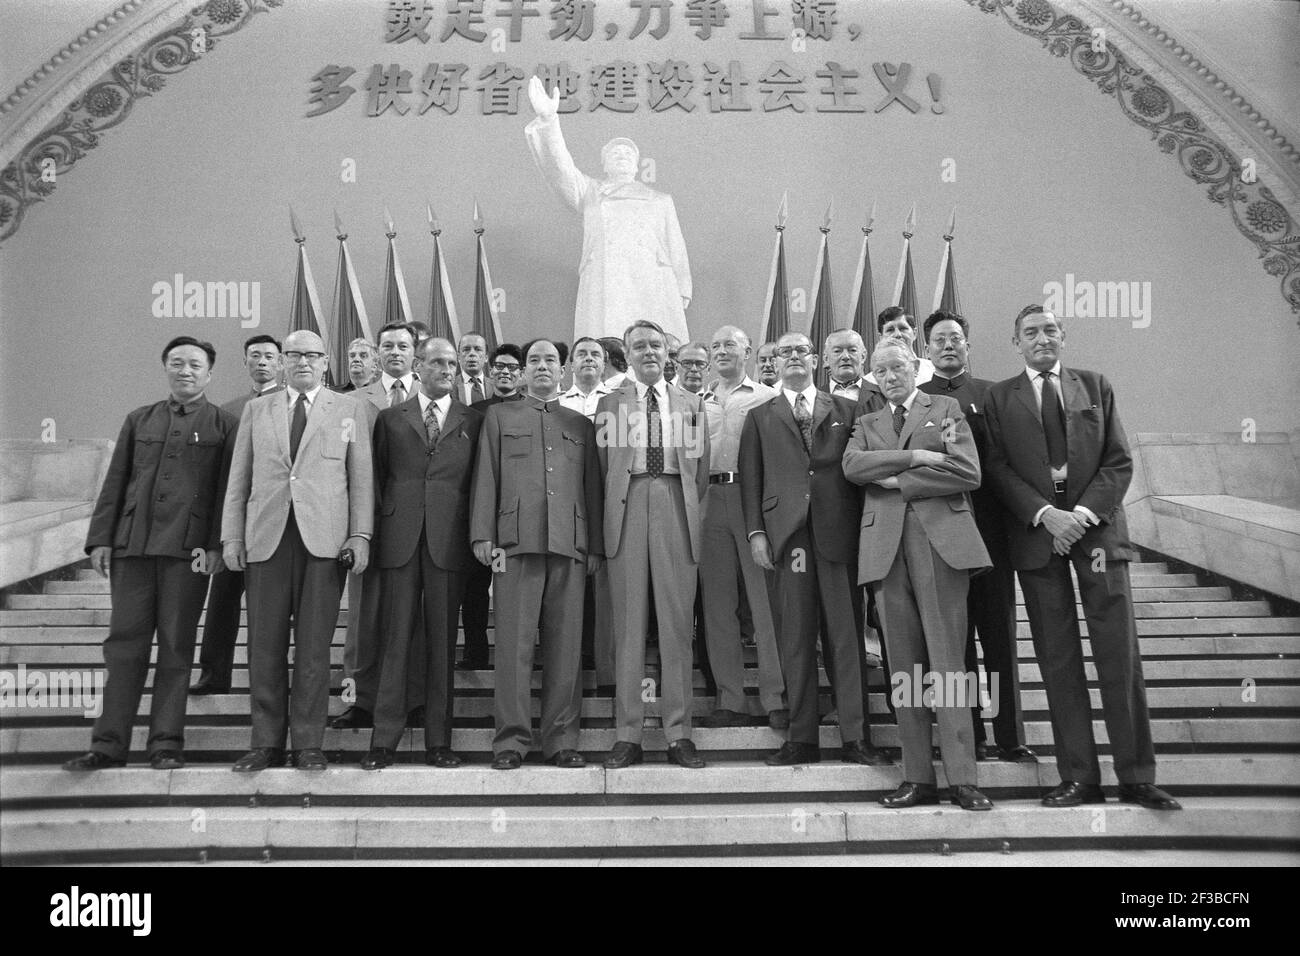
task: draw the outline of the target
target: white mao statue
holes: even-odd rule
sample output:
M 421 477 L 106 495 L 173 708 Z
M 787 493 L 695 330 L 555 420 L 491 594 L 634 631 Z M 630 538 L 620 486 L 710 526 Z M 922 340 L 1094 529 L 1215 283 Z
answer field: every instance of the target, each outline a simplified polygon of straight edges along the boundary
M 541 80 L 535 76 L 529 82 L 529 98 L 536 115 L 524 131 L 535 162 L 564 202 L 582 214 L 584 228 L 573 336 L 621 337 L 627 326 L 637 319 L 649 319 L 683 341 L 690 341 L 684 312 L 692 293 L 689 261 L 672 198 L 638 181 L 639 152 L 634 142 L 621 137 L 610 140 L 601 150 L 605 178 L 600 181 L 577 170 L 562 135 L 558 118 L 559 90 L 549 96 Z

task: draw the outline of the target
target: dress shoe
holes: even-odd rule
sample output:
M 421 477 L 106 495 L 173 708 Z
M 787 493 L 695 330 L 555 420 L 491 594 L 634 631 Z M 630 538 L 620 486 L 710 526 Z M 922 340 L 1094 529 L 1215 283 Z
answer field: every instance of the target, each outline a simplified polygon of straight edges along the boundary
M 559 751 L 548 759 L 548 763 L 557 767 L 573 769 L 586 767 L 586 760 L 578 751 L 571 749 L 565 749 Z
M 667 754 L 669 762 L 688 769 L 700 769 L 706 766 L 705 762 L 698 754 L 694 744 L 691 740 L 683 738 L 674 741 L 669 744 Z
M 766 757 L 764 762 L 769 766 L 791 766 L 799 764 L 820 762 L 820 748 L 816 745 L 786 741 L 776 752 Z
M 491 766 L 493 770 L 511 770 L 520 768 L 522 764 L 522 756 L 518 751 L 512 750 L 504 750 L 494 756 Z
M 295 752 L 295 766 L 300 770 L 313 772 L 327 770 L 328 762 L 321 748 L 304 748 Z
M 157 770 L 171 770 L 180 769 L 185 766 L 185 760 L 181 751 L 177 750 L 160 750 L 151 754 L 149 758 L 151 768 Z
M 406 720 L 406 728 L 422 729 L 425 724 L 426 709 L 424 705 L 419 705 L 409 711 Z
M 459 767 L 463 760 L 449 747 L 441 746 L 426 750 L 426 764 L 440 768 L 447 769 Z
M 826 726 L 838 726 L 839 722 L 838 714 L 837 710 L 833 710 L 820 718 L 820 724 Z
M 330 720 L 329 725 L 330 729 L 357 729 L 373 727 L 373 716 L 372 712 L 357 705 L 353 705 L 340 715 Z
M 1147 809 L 1158 810 L 1182 810 L 1181 804 L 1164 791 L 1150 783 L 1127 784 L 1121 783 L 1119 787 L 1119 800 L 1123 803 L 1136 803 Z
M 122 767 L 126 765 L 126 759 L 115 759 L 101 752 L 91 751 L 79 757 L 70 760 L 63 764 L 63 770 L 77 772 L 93 771 L 113 767 Z
M 720 708 L 715 710 L 708 716 L 699 721 L 700 727 L 711 728 L 743 727 L 751 724 L 750 716 L 728 709 Z
M 769 728 L 776 730 L 788 730 L 790 723 L 789 709 L 782 708 L 769 712 L 768 717 Z
M 950 798 L 951 803 L 959 806 L 965 810 L 979 811 L 992 810 L 994 805 L 990 799 L 972 785 L 959 785 L 953 788 Z
M 364 755 L 360 762 L 361 770 L 378 770 L 392 765 L 395 761 L 395 753 L 392 749 L 384 748 L 373 748 Z
M 1038 759 L 1037 754 L 1025 745 L 1019 745 L 1015 747 L 1007 749 L 1003 749 L 998 759 L 1005 762 L 1026 763 L 1037 763 Z
M 845 742 L 840 750 L 840 758 L 842 762 L 861 764 L 871 766 L 892 766 L 892 761 L 868 742 L 864 740 Z
M 621 769 L 636 764 L 642 763 L 643 757 L 643 751 L 641 745 L 628 742 L 618 741 L 604 761 L 603 766 L 607 769 Z
M 285 750 L 278 748 L 256 748 L 237 760 L 231 769 L 236 772 L 257 772 L 272 767 L 279 767 L 284 765 L 285 759 Z
M 936 786 L 932 784 L 904 782 L 894 793 L 880 798 L 878 802 L 887 808 L 896 809 L 925 805 L 933 805 L 939 803 Z
M 1070 781 L 1064 781 L 1050 791 L 1041 799 L 1044 806 L 1056 808 L 1070 807 L 1088 804 L 1100 804 L 1106 802 L 1102 788 L 1097 784 L 1087 784 Z
M 986 742 L 976 743 L 975 750 L 976 761 L 989 761 L 1002 759 L 1004 751 L 1001 747 L 995 744 Z
M 869 651 L 865 653 L 865 663 L 868 668 L 877 669 L 883 666 L 882 657 L 879 655 Z
M 187 690 L 190 695 L 201 696 L 215 694 L 222 694 L 230 692 L 230 682 L 220 682 L 210 675 L 204 673 L 198 681 Z

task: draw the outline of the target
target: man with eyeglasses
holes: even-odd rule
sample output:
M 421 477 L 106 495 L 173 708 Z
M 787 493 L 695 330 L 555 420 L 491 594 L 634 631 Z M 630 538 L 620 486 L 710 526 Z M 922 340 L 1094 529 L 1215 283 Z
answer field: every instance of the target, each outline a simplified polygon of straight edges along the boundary
M 488 397 L 471 405 L 486 413 L 487 408 L 504 401 L 515 401 L 524 399 L 524 393 L 520 376 L 523 366 L 523 352 L 517 344 L 503 343 L 493 350 L 488 367 L 492 392 Z
M 355 579 L 368 567 L 374 508 L 369 419 L 361 401 L 322 387 L 329 360 L 320 335 L 300 329 L 284 339 L 287 391 L 248 403 L 239 426 L 222 521 L 223 557 L 229 568 L 246 571 L 249 611 L 249 663 L 253 748 L 233 766 L 237 772 L 255 772 L 285 762 L 286 731 L 290 732 L 299 770 L 325 770 L 328 764 L 322 749 L 329 702 L 331 648 L 348 560 Z M 294 650 L 292 693 L 287 659 L 292 625 Z
M 776 343 L 768 342 L 759 346 L 756 355 L 756 375 L 758 383 L 775 389 L 778 385 L 779 379 L 776 366 Z
M 702 342 L 690 342 L 679 349 L 676 363 L 680 372 L 677 384 L 684 390 L 693 394 L 701 394 L 704 390 L 706 377 L 709 367 L 709 347 Z
M 702 395 L 710 430 L 710 475 L 704 515 L 704 555 L 699 568 L 708 656 L 716 687 L 715 710 L 700 722 L 705 727 L 747 726 L 756 721 L 750 716 L 744 689 L 744 654 L 738 610 L 745 600 L 751 612 L 758 659 L 759 703 L 773 729 L 787 729 L 789 716 L 764 572 L 752 560 L 741 503 L 741 490 L 738 460 L 740 438 L 745 421 L 753 409 L 773 399 L 777 393 L 746 375 L 746 366 L 752 350 L 748 336 L 736 326 L 723 326 L 713 334 L 710 350 L 717 378 Z
M 776 353 L 782 392 L 749 412 L 741 434 L 738 462 L 742 509 L 753 561 L 764 570 L 772 573 L 772 614 L 790 711 L 789 739 L 765 761 L 776 767 L 820 761 L 817 650 L 819 620 L 825 622 L 831 652 L 825 663 L 837 700 L 843 762 L 882 766 L 890 762 L 871 745 L 864 705 L 865 658 L 862 595 L 857 583 L 857 531 L 861 509 L 860 492 L 845 477 L 840 464 L 852 430 L 854 403 L 818 390 L 813 383 L 819 358 L 806 334 L 795 332 L 780 337 Z
M 379 628 L 380 576 L 377 566 L 372 566 L 368 574 L 349 578 L 347 629 L 344 656 L 344 677 L 354 682 L 350 694 L 345 686 L 344 701 L 352 700 L 345 711 L 331 720 L 330 727 L 334 729 L 356 729 L 372 727 L 385 636 Z M 379 330 L 377 350 L 380 374 L 373 382 L 356 390 L 353 394 L 367 414 L 366 431 L 371 434 L 380 410 L 401 405 L 419 391 L 419 376 L 414 372 L 415 354 L 418 332 L 413 326 L 403 323 L 389 323 Z
M 992 569 L 971 579 L 967 599 L 966 668 L 969 673 L 978 673 L 977 634 L 991 691 L 997 698 L 997 713 L 992 719 L 995 744 L 989 745 L 979 702 L 972 702 L 976 755 L 979 760 L 997 759 L 1009 762 L 1036 762 L 1037 756 L 1025 745 L 1020 706 L 1015 616 L 1014 583 L 1006 527 L 1009 516 L 987 481 L 970 494 L 976 523 L 990 557 Z M 940 309 L 926 319 L 923 328 L 929 356 L 936 369 L 932 379 L 918 387 L 923 394 L 947 396 L 957 401 L 973 435 L 981 466 L 989 459 L 989 440 L 985 409 L 987 392 L 994 382 L 973 377 L 967 368 L 970 346 L 969 325 L 964 316 Z
M 91 751 L 64 764 L 65 771 L 86 772 L 125 765 L 131 747 L 132 729 L 146 680 L 155 633 L 158 646 L 147 747 L 151 767 L 164 771 L 184 767 L 183 730 L 195 635 L 210 574 L 221 568 L 219 541 L 220 510 L 237 424 L 233 416 L 207 401 L 205 395 L 216 354 L 214 346 L 186 335 L 170 340 L 160 355 L 170 391 L 168 399 L 135 409 L 126 417 L 92 515 L 85 545 L 93 570 L 110 579 L 112 612 L 103 651 L 107 675 L 101 711 L 93 726 Z

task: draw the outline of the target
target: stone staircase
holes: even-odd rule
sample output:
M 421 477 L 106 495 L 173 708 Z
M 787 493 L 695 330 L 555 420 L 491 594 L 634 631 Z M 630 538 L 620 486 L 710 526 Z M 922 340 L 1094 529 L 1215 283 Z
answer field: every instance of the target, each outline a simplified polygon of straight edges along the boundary
M 231 694 L 189 699 L 185 770 L 158 773 L 142 765 L 147 715 L 136 722 L 134 766 L 86 775 L 66 774 L 57 764 L 88 749 L 90 722 L 80 709 L 13 705 L 12 689 L 0 712 L 0 859 L 7 863 L 260 860 L 353 860 L 697 857 L 870 856 L 895 861 L 899 854 L 977 853 L 1082 854 L 1137 849 L 1237 855 L 1246 850 L 1293 859 L 1300 848 L 1300 618 L 1272 614 L 1268 601 L 1235 599 L 1230 587 L 1202 585 L 1195 573 L 1171 573 L 1165 564 L 1144 563 L 1131 570 L 1161 784 L 1184 801 L 1184 813 L 1160 814 L 1116 803 L 1053 812 L 1038 806 L 1037 795 L 1057 782 L 1049 718 L 1023 606 L 1018 607 L 1020 674 L 1027 741 L 1042 757 L 1039 765 L 980 764 L 980 785 L 997 803 L 994 813 L 970 814 L 948 805 L 911 811 L 884 811 L 874 800 L 901 782 L 901 769 L 848 766 L 836 761 L 837 728 L 822 727 L 823 764 L 769 769 L 760 761 L 782 738 L 767 728 L 697 729 L 692 736 L 711 765 L 695 773 L 666 764 L 656 705 L 648 707 L 645 765 L 606 773 L 597 760 L 614 743 L 613 704 L 587 672 L 580 748 L 594 762 L 582 771 L 552 769 L 535 753 L 519 772 L 491 771 L 492 671 L 458 672 L 454 747 L 469 759 L 458 771 L 437 770 L 423 765 L 423 732 L 408 729 L 400 746 L 413 762 L 367 774 L 356 765 L 369 743 L 369 731 L 327 731 L 325 745 L 332 767 L 321 775 L 287 769 L 237 776 L 228 767 L 249 746 L 246 634 L 241 630 Z M 47 581 L 42 594 L 10 594 L 0 612 L 0 670 L 10 674 L 100 671 L 110 604 L 106 582 L 82 570 L 74 580 Z M 899 743 L 885 704 L 883 674 L 871 672 L 874 742 L 895 748 Z M 335 671 L 332 713 L 340 712 L 344 627 L 339 623 L 332 655 Z M 701 717 L 713 708 L 697 670 L 694 712 Z M 1095 730 L 1104 755 L 1106 734 L 1094 688 Z M 756 665 L 750 648 L 748 685 L 757 693 Z M 1114 784 L 1108 755 L 1103 756 L 1105 783 Z M 653 649 L 646 676 L 659 677 Z M 824 711 L 831 706 L 823 672 Z M 1085 638 L 1089 677 L 1096 678 Z

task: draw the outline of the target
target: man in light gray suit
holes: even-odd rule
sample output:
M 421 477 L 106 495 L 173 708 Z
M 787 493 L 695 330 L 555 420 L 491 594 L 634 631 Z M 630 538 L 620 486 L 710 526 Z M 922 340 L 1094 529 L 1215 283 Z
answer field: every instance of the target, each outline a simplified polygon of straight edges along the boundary
M 253 400 L 245 408 L 238 431 L 222 521 L 223 558 L 230 569 L 247 571 L 252 750 L 234 764 L 235 771 L 253 772 L 284 763 L 286 730 L 290 728 L 298 768 L 321 771 L 328 765 L 321 749 L 328 707 L 331 639 L 336 625 L 347 559 L 358 576 L 367 567 L 374 514 L 370 434 L 366 414 L 352 397 L 322 387 L 329 359 L 320 336 L 300 329 L 283 341 L 287 390 Z M 290 699 L 287 659 L 291 618 L 294 630 L 293 692 Z
M 641 761 L 644 709 L 645 647 L 649 597 L 653 592 L 658 624 L 661 671 L 657 687 L 669 760 L 688 769 L 705 766 L 689 738 L 692 691 L 692 617 L 703 538 L 701 514 L 708 485 L 709 431 L 701 399 L 663 381 L 668 346 L 662 328 L 647 320 L 636 320 L 623 336 L 636 380 L 599 400 L 596 413 L 597 443 L 605 489 L 604 536 L 614 607 L 617 741 L 604 766 L 615 770 Z

